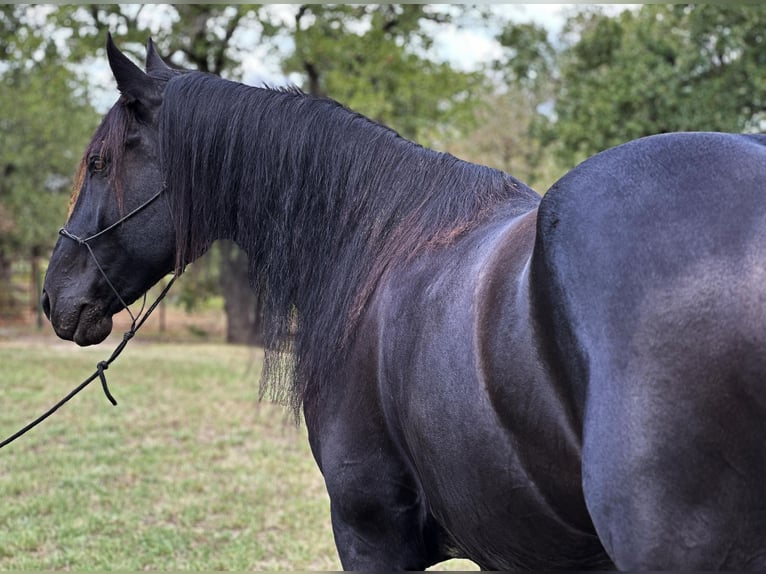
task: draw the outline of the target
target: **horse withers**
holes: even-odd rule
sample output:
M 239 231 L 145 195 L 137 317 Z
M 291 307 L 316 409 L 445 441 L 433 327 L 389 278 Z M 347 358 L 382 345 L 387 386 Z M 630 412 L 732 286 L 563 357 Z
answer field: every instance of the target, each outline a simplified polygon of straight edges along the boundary
M 304 415 L 314 456 L 326 481 L 337 548 L 345 569 L 421 569 L 450 557 L 465 557 L 492 569 L 668 569 L 766 569 L 766 231 L 766 137 L 755 135 L 680 133 L 647 137 L 597 154 L 566 175 L 542 198 L 508 174 L 423 148 L 332 101 L 291 90 L 257 88 L 167 66 L 149 43 L 144 73 L 108 39 L 107 53 L 120 93 L 84 154 L 73 210 L 50 260 L 42 305 L 60 337 L 85 345 L 100 343 L 111 331 L 111 316 L 171 270 L 181 271 L 218 239 L 234 240 L 248 255 L 251 275 L 266 312 L 266 383 Z

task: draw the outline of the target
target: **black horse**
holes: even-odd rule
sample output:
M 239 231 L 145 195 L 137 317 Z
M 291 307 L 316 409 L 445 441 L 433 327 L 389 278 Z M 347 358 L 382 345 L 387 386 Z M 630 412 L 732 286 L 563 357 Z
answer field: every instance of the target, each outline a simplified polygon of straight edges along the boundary
M 73 210 L 51 258 L 42 301 L 58 335 L 84 346 L 101 342 L 111 330 L 111 316 L 173 269 L 180 271 L 218 239 L 232 239 L 248 253 L 252 280 L 264 302 L 267 321 L 267 383 L 304 414 L 313 453 L 327 483 L 335 538 L 343 567 L 354 569 L 421 569 L 449 557 L 468 557 L 484 568 L 628 568 L 766 568 L 766 137 L 712 133 L 668 134 L 641 139 L 598 154 L 564 176 L 543 198 L 509 175 L 420 147 L 330 100 L 287 90 L 256 88 L 166 66 L 149 43 L 145 74 L 108 41 L 108 57 L 121 95 L 97 131 L 84 156 Z

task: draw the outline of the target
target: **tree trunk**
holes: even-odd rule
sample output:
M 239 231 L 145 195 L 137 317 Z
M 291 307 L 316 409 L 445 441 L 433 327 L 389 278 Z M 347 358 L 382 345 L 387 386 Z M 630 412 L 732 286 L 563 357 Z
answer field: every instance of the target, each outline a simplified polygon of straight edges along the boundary
M 218 244 L 221 255 L 220 284 L 225 303 L 224 305 L 227 319 L 226 338 L 227 343 L 252 344 L 260 345 L 263 341 L 261 326 L 261 305 L 250 287 L 248 276 L 248 266 L 247 255 L 233 243 L 228 241 L 222 241 Z
M 18 314 L 18 310 L 15 308 L 13 292 L 12 275 L 12 261 L 0 250 L 0 318 L 13 318 Z

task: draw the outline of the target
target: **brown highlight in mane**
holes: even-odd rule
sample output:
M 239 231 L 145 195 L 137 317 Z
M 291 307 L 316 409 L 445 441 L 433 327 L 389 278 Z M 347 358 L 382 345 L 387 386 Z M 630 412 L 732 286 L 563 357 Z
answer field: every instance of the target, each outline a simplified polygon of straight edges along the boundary
M 73 183 L 67 214 L 67 222 L 72 214 L 75 205 L 79 196 L 80 191 L 84 183 L 87 170 L 87 163 L 86 158 L 84 155 L 80 161 Z

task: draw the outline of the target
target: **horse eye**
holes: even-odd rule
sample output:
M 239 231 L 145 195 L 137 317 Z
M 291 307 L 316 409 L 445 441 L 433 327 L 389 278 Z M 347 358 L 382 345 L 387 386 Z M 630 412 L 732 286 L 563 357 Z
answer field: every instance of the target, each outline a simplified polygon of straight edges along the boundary
M 89 158 L 88 163 L 89 170 L 92 172 L 97 173 L 103 172 L 107 166 L 107 162 L 102 156 L 98 155 L 94 155 Z

